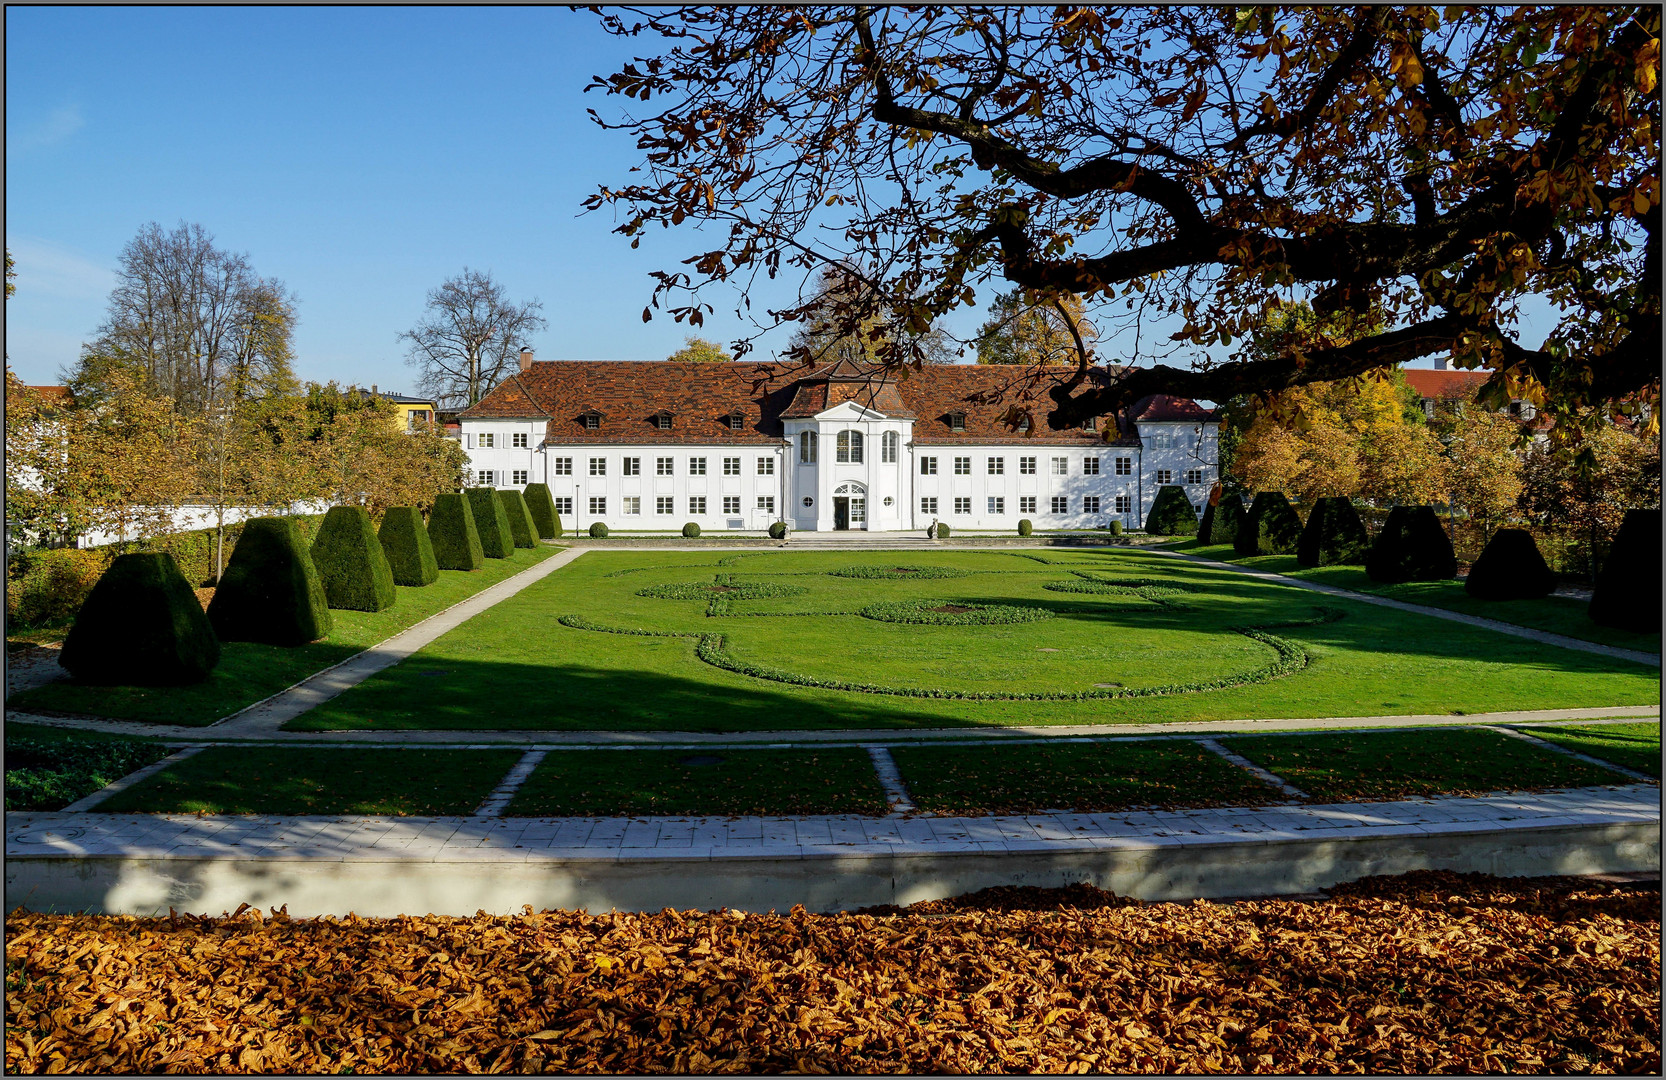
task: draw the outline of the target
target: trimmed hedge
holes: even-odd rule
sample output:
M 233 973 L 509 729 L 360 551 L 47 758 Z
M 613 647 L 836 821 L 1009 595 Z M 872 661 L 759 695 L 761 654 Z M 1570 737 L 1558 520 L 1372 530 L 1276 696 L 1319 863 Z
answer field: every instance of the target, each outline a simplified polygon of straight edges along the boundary
M 1398 506 L 1392 508 L 1366 560 L 1366 571 L 1373 580 L 1385 583 L 1450 579 L 1456 576 L 1456 561 L 1452 546 L 1432 506 Z
M 701 532 L 700 527 L 697 523 L 692 522 L 688 522 L 681 528 L 681 535 L 685 538 L 698 538 Z
M 1303 526 L 1301 519 L 1282 492 L 1259 492 L 1255 497 L 1233 541 L 1235 553 L 1241 556 L 1280 554 L 1292 554 L 1297 551 Z
M 1170 536 L 1195 534 L 1198 530 L 1198 520 L 1184 488 L 1178 485 L 1165 485 L 1160 488 L 1146 519 L 1143 530 L 1149 535 Z
M 497 493 L 497 497 L 503 508 L 509 527 L 512 543 L 515 548 L 530 549 L 537 546 L 537 530 L 524 499 L 519 491 L 499 489 Z
M 731 599 L 751 599 L 802 595 L 808 590 L 801 586 L 774 583 L 756 582 L 736 583 L 726 575 L 717 575 L 721 580 L 710 582 L 686 582 L 649 586 L 637 591 L 636 595 L 645 597 L 678 600 L 707 600 L 718 594 Z
M 289 518 L 261 517 L 246 522 L 210 604 L 207 615 L 221 641 L 244 641 L 286 646 L 300 645 L 327 637 L 334 625 L 323 586 L 297 525 Z
M 1523 529 L 1507 528 L 1496 532 L 1474 563 L 1465 582 L 1465 590 L 1468 595 L 1487 600 L 1531 599 L 1548 595 L 1555 587 L 1555 577 L 1545 561 L 1530 533 Z
M 1332 565 L 1363 565 L 1370 550 L 1370 540 L 1364 524 L 1351 499 L 1346 497 L 1325 497 L 1317 501 L 1300 535 L 1296 553 L 1298 565 L 1309 568 Z
M 955 567 L 897 564 L 892 566 L 874 565 L 857 565 L 826 571 L 827 575 L 845 578 L 875 580 L 934 579 L 967 576 L 975 572 Z
M 437 580 L 439 570 L 433 546 L 419 510 L 414 507 L 391 507 L 385 512 L 378 538 L 396 586 L 425 587 Z
M 1021 519 L 1018 524 L 1017 529 L 1018 535 L 1022 537 L 1028 537 L 1032 535 L 1033 531 L 1033 522 L 1029 519 Z
M 537 535 L 543 539 L 557 539 L 565 533 L 547 483 L 527 484 L 523 492 L 524 500 L 537 530 Z
M 374 612 L 387 609 L 395 603 L 396 591 L 391 570 L 366 508 L 356 505 L 342 505 L 330 508 L 312 546 L 311 555 L 331 608 Z
M 480 537 L 468 499 L 462 493 L 442 493 L 437 496 L 429 517 L 428 532 L 438 568 L 468 571 L 478 570 L 483 566 L 484 558 Z
M 473 487 L 463 492 L 469 501 L 479 536 L 483 555 L 487 558 L 499 559 L 508 557 L 514 547 L 508 517 L 494 487 Z
M 1055 613 L 1047 609 L 1012 605 L 973 604 L 941 600 L 919 600 L 874 604 L 862 609 L 859 615 L 876 621 L 920 625 L 943 625 L 948 626 L 1021 624 L 1053 618 Z M 939 611 L 934 608 L 963 608 L 959 611 Z
M 1243 525 L 1245 510 L 1241 497 L 1237 494 L 1221 495 L 1218 503 L 1207 506 L 1200 524 L 1198 536 L 1199 543 L 1205 545 L 1217 545 L 1234 543 Z
M 1119 536 L 1123 534 L 1124 530 L 1123 523 L 1119 520 L 1112 520 L 1107 527 L 1109 534 L 1113 536 Z
M 783 521 L 778 521 L 769 525 L 768 535 L 771 539 L 780 540 L 785 539 L 787 534 L 787 524 Z
M 95 685 L 170 686 L 196 684 L 207 678 L 220 659 L 220 644 L 192 588 L 167 553 L 143 552 L 118 556 L 87 596 L 61 649 L 60 662 L 79 682 Z
M 951 529 L 946 523 L 938 523 L 936 533 L 936 538 L 941 539 L 948 538 L 951 534 Z
M 1589 617 L 1600 624 L 1639 633 L 1659 632 L 1661 628 L 1662 532 L 1660 510 L 1630 509 L 1626 514 L 1599 574 L 1588 610 Z
M 608 526 L 601 522 L 595 522 L 588 528 L 588 535 L 593 538 L 606 538 L 609 534 Z

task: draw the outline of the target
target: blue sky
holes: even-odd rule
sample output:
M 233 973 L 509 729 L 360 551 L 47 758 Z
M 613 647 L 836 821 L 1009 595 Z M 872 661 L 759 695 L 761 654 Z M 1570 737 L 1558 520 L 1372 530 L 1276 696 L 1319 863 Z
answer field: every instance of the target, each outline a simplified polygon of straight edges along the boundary
M 612 232 L 611 212 L 581 215 L 581 201 L 601 183 L 624 183 L 638 158 L 628 136 L 599 130 L 584 111 L 614 107 L 584 85 L 631 56 L 632 46 L 602 35 L 589 14 L 542 8 L 13 8 L 6 11 L 6 244 L 18 263 L 17 294 L 6 305 L 6 351 L 14 370 L 29 383 L 53 383 L 100 323 L 121 249 L 147 221 L 201 223 L 225 249 L 246 253 L 259 274 L 283 279 L 298 296 L 297 369 L 301 377 L 403 388 L 414 381 L 396 336 L 421 316 L 426 291 L 467 266 L 491 271 L 515 299 L 540 298 L 550 325 L 532 344 L 542 358 L 662 359 L 690 330 L 662 316 L 645 325 L 639 316 L 651 293 L 648 270 L 670 266 L 702 245 L 688 229 L 647 236 L 638 251 Z M 700 334 L 727 342 L 743 330 L 730 295 L 713 292 L 714 314 Z M 951 328 L 968 334 L 982 318 L 971 310 L 952 319 Z M 774 295 L 753 292 L 754 309 L 786 299 L 778 284 Z M 763 338 L 764 353 L 786 344 L 786 331 Z

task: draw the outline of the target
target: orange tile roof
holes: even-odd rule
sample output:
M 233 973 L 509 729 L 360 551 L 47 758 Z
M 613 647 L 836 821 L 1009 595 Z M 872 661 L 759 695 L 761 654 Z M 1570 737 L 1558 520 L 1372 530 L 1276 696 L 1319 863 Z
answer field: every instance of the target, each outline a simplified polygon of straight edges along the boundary
M 1486 370 L 1432 369 L 1402 369 L 1406 382 L 1420 397 L 1439 400 L 1468 399 L 1490 377 L 1491 372 Z
M 42 398 L 43 403 L 51 405 L 62 405 L 73 404 L 73 394 L 67 386 L 59 385 L 29 386 L 29 388 Z

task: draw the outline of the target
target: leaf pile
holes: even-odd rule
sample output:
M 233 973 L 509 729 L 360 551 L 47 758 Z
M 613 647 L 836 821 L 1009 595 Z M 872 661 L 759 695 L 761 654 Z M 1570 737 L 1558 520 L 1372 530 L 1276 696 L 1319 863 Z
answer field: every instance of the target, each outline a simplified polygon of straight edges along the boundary
M 1659 885 L 1628 888 L 1570 879 L 1515 880 L 1423 873 L 1358 883 L 1319 903 L 1286 900 L 1117 906 L 1095 890 L 1026 898 L 1006 889 L 926 914 L 747 915 L 737 912 L 586 915 L 562 912 L 507 917 L 304 920 L 247 911 L 216 919 L 55 916 L 14 912 L 5 928 L 8 1072 L 784 1072 L 1513 1072 L 1659 1072 Z

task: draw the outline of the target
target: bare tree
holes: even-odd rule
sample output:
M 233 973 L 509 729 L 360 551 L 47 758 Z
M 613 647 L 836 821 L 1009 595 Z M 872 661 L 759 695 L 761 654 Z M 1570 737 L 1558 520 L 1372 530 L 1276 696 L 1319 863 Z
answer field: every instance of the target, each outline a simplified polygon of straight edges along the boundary
M 420 371 L 420 386 L 443 404 L 469 406 L 475 404 L 508 373 L 527 337 L 547 327 L 539 300 L 511 304 L 503 287 L 487 273 L 466 269 L 429 292 L 425 317 L 411 330 L 398 335 L 410 345 L 406 362 Z

